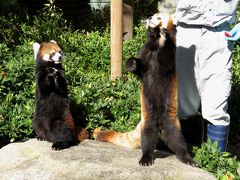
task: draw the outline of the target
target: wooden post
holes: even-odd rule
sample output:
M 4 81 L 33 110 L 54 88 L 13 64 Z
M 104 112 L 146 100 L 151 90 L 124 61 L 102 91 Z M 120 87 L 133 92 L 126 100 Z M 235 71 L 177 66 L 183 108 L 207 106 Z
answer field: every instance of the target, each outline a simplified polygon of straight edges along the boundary
M 111 79 L 113 80 L 117 78 L 118 77 L 122 77 L 122 44 L 123 40 L 122 25 L 122 0 L 111 0 L 111 43 Z
M 133 37 L 133 4 L 132 6 L 128 4 L 123 3 L 123 39 L 126 40 Z

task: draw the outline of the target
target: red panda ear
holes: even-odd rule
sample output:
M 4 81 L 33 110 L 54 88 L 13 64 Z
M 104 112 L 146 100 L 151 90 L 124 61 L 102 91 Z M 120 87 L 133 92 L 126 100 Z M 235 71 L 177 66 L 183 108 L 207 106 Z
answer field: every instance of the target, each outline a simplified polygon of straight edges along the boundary
M 36 43 L 33 44 L 34 56 L 35 61 L 36 60 L 38 52 L 39 52 L 40 44 L 36 42 Z
M 53 40 L 49 41 L 52 42 L 56 44 L 57 44 L 57 42 Z
M 175 21 L 174 23 L 175 19 L 175 15 L 173 14 L 169 16 L 168 24 L 167 25 L 167 29 L 170 30 L 174 30 L 175 28 Z

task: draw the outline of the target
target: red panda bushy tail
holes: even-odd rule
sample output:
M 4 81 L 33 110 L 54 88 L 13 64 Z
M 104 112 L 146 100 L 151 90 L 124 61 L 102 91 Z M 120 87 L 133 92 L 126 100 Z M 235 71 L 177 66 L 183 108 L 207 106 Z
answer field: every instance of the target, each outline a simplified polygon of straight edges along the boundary
M 108 131 L 100 130 L 100 128 L 96 128 L 93 133 L 93 137 L 97 140 L 99 141 L 110 142 L 110 143 L 118 145 L 132 149 L 140 148 L 140 143 L 141 135 L 140 124 L 138 124 L 138 126 L 132 131 L 124 133 L 113 131 Z

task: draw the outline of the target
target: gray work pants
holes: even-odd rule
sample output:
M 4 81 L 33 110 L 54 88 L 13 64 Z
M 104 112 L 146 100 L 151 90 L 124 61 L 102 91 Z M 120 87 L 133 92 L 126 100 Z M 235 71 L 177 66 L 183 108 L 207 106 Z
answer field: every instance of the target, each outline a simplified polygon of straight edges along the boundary
M 228 24 L 213 28 L 214 27 L 195 26 L 180 24 L 177 28 L 177 42 L 176 61 L 178 85 L 178 113 L 179 119 L 186 119 L 202 114 L 203 118 L 216 125 L 229 125 L 230 119 L 227 109 L 228 105 L 227 101 L 230 94 L 231 86 L 231 79 L 232 75 L 231 71 L 232 61 L 232 54 L 233 44 L 224 39 L 224 31 L 229 30 Z M 201 104 L 201 112 L 199 110 Z

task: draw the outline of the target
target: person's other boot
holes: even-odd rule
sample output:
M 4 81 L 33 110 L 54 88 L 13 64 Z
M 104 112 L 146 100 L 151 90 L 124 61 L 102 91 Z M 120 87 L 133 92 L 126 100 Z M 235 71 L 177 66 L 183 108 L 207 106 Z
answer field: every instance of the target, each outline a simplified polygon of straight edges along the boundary
M 226 126 L 218 125 L 208 124 L 207 127 L 207 138 L 209 138 L 213 144 L 216 141 L 218 141 L 218 147 L 222 153 L 223 152 L 226 151 L 227 147 L 228 138 L 229 126 L 230 125 Z
M 203 141 L 204 123 L 204 121 L 201 115 L 187 119 L 181 120 L 180 119 L 181 128 L 183 136 L 184 137 L 189 149 L 189 151 L 192 151 L 193 146 L 197 146 L 200 147 Z

